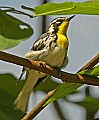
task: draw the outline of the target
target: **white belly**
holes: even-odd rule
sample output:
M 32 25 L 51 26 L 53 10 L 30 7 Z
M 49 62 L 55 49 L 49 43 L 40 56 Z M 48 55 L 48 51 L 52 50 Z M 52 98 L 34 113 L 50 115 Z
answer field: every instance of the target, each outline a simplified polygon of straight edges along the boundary
M 42 59 L 44 61 L 49 65 L 51 66 L 60 68 L 62 66 L 66 52 L 66 49 L 63 47 L 55 47 L 55 49 L 49 52 L 47 56 Z

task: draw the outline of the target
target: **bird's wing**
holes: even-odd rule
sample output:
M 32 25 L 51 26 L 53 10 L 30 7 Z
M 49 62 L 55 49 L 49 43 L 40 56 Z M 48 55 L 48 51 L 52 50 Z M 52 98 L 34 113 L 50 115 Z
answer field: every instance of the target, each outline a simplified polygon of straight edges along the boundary
M 37 51 L 42 50 L 45 46 L 50 34 L 47 32 L 43 34 L 34 42 L 34 43 L 31 49 L 32 50 Z
M 34 42 L 34 43 L 31 49 L 31 51 L 30 51 L 27 53 L 26 53 L 24 57 L 28 59 L 36 60 L 37 60 L 38 57 L 35 56 L 37 56 L 41 53 L 38 52 L 43 49 L 47 43 L 46 44 L 47 40 L 48 39 L 50 34 L 47 32 L 43 34 Z M 20 80 L 25 72 L 25 67 L 23 67 L 22 70 L 22 72 L 20 76 L 18 81 L 20 81 Z M 33 51 L 39 51 L 35 53 Z M 34 59 L 33 58 L 34 55 Z M 31 55 L 31 53 L 32 53 L 32 54 Z

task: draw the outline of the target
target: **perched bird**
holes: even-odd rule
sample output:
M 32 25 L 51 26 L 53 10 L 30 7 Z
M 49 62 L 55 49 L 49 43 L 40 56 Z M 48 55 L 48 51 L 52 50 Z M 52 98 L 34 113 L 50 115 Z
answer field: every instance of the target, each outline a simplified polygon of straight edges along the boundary
M 39 61 L 43 61 L 44 62 L 48 65 L 60 69 L 66 66 L 68 62 L 67 52 L 68 48 L 68 39 L 66 33 L 70 20 L 76 15 L 74 15 L 68 18 L 64 17 L 60 17 L 56 18 L 50 22 L 47 32 L 41 35 L 34 43 L 30 51 L 26 53 L 24 57 L 28 59 Z M 19 109 L 20 109 L 25 112 L 27 108 L 29 98 L 30 94 L 33 89 L 33 88 L 37 82 L 40 78 L 45 78 L 46 74 L 32 69 L 26 68 L 24 67 L 20 78 L 21 78 L 25 70 L 26 71 L 27 77 L 27 78 L 26 82 L 14 103 L 15 107 Z

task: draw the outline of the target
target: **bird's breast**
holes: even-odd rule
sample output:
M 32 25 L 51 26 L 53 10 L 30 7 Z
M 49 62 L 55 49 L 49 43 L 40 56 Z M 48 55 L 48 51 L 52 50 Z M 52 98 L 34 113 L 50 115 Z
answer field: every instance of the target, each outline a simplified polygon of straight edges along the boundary
M 43 62 L 44 61 L 49 65 L 53 67 L 61 68 L 60 67 L 62 66 L 64 59 L 65 56 L 67 51 L 66 51 L 65 47 L 57 47 L 59 46 L 55 47 L 52 51 L 51 50 L 45 58 L 43 58 Z

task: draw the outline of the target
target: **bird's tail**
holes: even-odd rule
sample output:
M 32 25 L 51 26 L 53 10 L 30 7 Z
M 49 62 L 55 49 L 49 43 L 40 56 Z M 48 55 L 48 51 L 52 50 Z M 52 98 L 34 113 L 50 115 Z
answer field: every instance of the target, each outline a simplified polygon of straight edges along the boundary
M 37 82 L 39 78 L 41 78 L 45 76 L 45 74 L 43 73 L 41 73 L 35 70 L 31 69 L 28 74 L 28 75 L 25 85 L 24 84 L 23 88 L 16 99 L 14 103 L 15 108 L 19 109 L 24 112 L 26 112 L 29 98 L 30 94 L 33 89 L 33 88 Z

